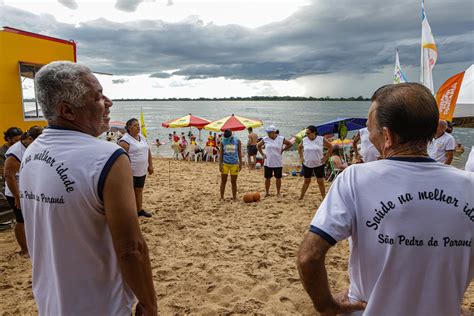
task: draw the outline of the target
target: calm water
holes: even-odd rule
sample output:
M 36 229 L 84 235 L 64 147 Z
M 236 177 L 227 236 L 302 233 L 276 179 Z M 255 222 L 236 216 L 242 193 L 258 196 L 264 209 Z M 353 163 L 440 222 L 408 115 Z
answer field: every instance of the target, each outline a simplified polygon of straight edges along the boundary
M 264 122 L 264 126 L 273 124 L 279 129 L 281 134 L 287 138 L 296 133 L 305 127 L 312 124 L 317 125 L 339 117 L 366 117 L 370 105 L 369 101 L 340 102 L 336 101 L 175 101 L 171 102 L 167 101 L 115 101 L 111 111 L 111 120 L 127 121 L 131 117 L 139 118 L 140 109 L 143 109 L 149 142 L 157 138 L 168 143 L 158 149 L 158 154 L 164 156 L 171 156 L 171 151 L 168 141 L 168 134 L 174 130 L 161 127 L 160 123 L 183 116 L 189 113 L 211 120 L 215 120 L 233 114 L 255 119 L 259 119 Z M 474 144 L 474 129 L 465 129 L 459 128 L 454 130 L 453 136 L 466 147 L 465 153 L 459 157 L 455 157 L 454 166 L 463 167 L 468 156 L 470 149 Z M 247 131 L 235 133 L 246 143 Z M 189 128 L 177 129 L 178 134 L 183 131 L 187 134 Z M 254 130 L 260 135 L 264 134 L 263 128 Z M 208 131 L 202 130 L 203 136 L 208 136 Z M 193 133 L 197 134 L 197 130 L 193 128 Z M 293 152 L 285 155 L 294 156 Z

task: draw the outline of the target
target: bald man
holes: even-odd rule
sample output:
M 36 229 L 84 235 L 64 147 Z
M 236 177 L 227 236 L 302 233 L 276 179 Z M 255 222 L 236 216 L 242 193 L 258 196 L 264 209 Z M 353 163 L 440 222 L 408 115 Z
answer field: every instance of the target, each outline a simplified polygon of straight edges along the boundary
M 428 145 L 428 153 L 431 158 L 437 161 L 445 164 L 450 165 L 452 161 L 455 148 L 455 140 L 453 136 L 446 132 L 448 125 L 445 120 L 439 120 L 437 130 L 435 136 L 432 140 Z

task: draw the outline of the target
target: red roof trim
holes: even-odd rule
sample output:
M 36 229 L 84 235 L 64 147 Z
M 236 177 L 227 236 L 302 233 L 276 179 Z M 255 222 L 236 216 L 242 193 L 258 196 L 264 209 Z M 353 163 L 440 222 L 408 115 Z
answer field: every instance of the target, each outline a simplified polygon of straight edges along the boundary
M 25 31 L 5 26 L 4 25 L 3 30 L 12 33 L 19 34 L 32 37 L 37 38 L 48 40 L 65 44 L 71 45 L 74 47 L 74 51 L 76 48 L 76 44 L 74 41 L 70 40 L 66 40 L 52 37 L 39 34 Z

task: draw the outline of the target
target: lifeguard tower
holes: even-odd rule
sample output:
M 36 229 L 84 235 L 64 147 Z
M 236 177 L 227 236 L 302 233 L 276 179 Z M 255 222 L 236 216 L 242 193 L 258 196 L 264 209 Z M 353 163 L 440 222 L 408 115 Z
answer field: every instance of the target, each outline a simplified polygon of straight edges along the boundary
M 34 95 L 34 78 L 36 73 L 43 65 L 56 60 L 66 60 L 76 62 L 76 45 L 74 41 L 60 39 L 24 31 L 8 27 L 4 27 L 0 29 L 0 129 L 1 135 L 8 128 L 13 126 L 21 128 L 24 131 L 34 125 L 46 126 L 46 122 L 43 117 L 39 105 L 36 103 Z

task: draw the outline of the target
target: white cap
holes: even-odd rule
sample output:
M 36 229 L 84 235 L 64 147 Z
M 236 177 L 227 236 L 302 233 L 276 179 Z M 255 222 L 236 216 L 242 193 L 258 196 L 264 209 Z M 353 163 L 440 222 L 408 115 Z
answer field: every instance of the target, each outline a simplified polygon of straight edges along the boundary
M 271 126 L 269 126 L 264 130 L 268 133 L 271 132 L 276 132 L 277 130 L 277 128 L 273 125 L 269 125 Z

